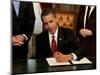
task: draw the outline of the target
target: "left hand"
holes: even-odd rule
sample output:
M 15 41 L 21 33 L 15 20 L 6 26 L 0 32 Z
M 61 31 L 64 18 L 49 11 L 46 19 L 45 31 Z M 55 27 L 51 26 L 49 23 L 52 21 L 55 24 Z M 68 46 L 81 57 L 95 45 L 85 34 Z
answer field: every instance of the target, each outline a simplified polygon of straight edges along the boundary
M 56 52 L 54 55 L 55 58 L 57 62 L 66 62 L 73 59 L 73 56 L 70 54 L 66 54 L 68 55 L 63 54 L 60 52 Z

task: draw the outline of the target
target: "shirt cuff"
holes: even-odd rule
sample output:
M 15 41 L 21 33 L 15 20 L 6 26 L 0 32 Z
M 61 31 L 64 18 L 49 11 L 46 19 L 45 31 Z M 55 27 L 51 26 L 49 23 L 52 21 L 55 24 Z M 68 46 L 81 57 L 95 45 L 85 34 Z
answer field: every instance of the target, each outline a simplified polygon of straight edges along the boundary
M 73 60 L 76 60 L 77 58 L 76 54 L 75 53 L 71 53 L 73 57 Z
M 25 34 L 21 34 L 25 37 L 26 42 L 28 39 L 28 38 Z

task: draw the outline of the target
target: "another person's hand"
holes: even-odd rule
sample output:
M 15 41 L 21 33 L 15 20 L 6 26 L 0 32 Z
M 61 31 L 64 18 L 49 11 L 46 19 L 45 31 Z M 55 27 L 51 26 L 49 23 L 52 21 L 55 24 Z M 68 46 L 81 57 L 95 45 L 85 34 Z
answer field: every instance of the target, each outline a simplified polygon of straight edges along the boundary
M 60 53 L 62 52 L 57 52 L 54 54 L 54 58 L 55 58 L 57 62 L 65 62 L 69 61 L 73 59 L 73 56 L 71 54 L 67 54 L 67 55 Z
M 17 44 L 18 46 L 18 41 L 16 37 L 17 36 L 12 36 L 12 45 L 16 46 Z
M 87 29 L 80 29 L 79 33 L 84 37 L 88 36 L 92 36 L 93 34 L 91 30 Z
M 19 42 L 23 42 L 25 39 L 26 38 L 22 35 L 17 35 L 16 37 Z
M 17 36 L 13 36 L 12 39 L 12 44 L 15 46 L 21 46 L 25 43 L 24 42 L 25 39 L 23 35 L 15 35 Z

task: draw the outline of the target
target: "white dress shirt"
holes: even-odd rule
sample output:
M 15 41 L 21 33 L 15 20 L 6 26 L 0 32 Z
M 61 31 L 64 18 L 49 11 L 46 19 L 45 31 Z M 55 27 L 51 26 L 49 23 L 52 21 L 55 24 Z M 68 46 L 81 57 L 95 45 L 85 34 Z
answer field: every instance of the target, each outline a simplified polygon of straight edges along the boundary
M 56 37 L 54 38 L 55 40 L 57 45 L 57 41 L 58 35 L 57 37 L 58 33 L 58 28 L 57 26 L 56 32 L 53 34 L 52 33 L 48 32 L 49 34 L 49 40 L 50 46 L 51 48 L 52 36 L 53 35 Z
M 92 12 L 95 7 L 96 6 L 88 6 L 90 7 L 90 11 L 88 17 L 90 16 Z
M 14 6 L 17 17 L 19 13 L 19 10 L 20 2 L 17 0 L 12 0 L 12 2 Z

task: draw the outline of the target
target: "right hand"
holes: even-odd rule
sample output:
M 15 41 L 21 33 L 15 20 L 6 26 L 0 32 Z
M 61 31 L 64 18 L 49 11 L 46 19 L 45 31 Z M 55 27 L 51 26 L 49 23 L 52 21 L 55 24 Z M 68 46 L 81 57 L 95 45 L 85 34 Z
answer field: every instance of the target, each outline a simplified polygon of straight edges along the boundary
M 92 36 L 93 34 L 91 30 L 87 29 L 80 29 L 79 33 L 84 37 L 88 36 Z
M 24 44 L 24 42 L 19 38 L 17 37 L 19 36 L 12 36 L 12 45 L 16 46 L 20 46 Z
M 68 62 L 68 61 L 73 59 L 73 56 L 70 54 L 64 54 L 60 52 L 55 52 L 54 57 L 55 58 L 57 62 Z

